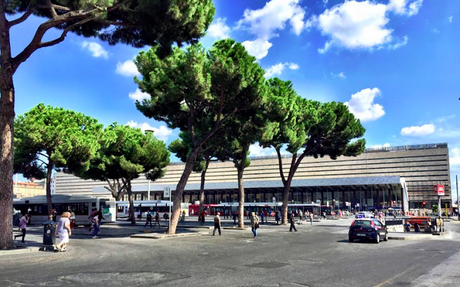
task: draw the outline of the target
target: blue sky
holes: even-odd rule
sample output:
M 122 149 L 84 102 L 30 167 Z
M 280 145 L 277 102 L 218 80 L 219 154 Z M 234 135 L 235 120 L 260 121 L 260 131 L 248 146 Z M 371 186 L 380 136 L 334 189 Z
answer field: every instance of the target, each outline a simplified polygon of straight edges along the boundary
M 277 77 L 292 81 L 295 89 L 301 96 L 321 101 L 345 101 L 367 129 L 365 136 L 368 147 L 447 142 L 449 144 L 452 182 L 460 171 L 460 128 L 459 124 L 460 42 L 460 0 L 391 0 L 369 1 L 319 0 L 273 0 L 269 1 L 215 0 L 216 12 L 214 22 L 201 42 L 208 48 L 217 40 L 229 37 L 241 42 L 267 72 L 266 77 Z M 140 50 L 124 45 L 111 46 L 99 40 L 69 34 L 64 42 L 58 45 L 40 50 L 20 66 L 14 78 L 16 90 L 16 114 L 22 114 L 40 102 L 82 112 L 95 118 L 105 125 L 115 122 L 156 130 L 155 134 L 168 144 L 177 137 L 178 132 L 167 129 L 165 124 L 144 117 L 134 106 L 134 99 L 145 97 L 137 88 L 133 78 L 137 71 L 131 61 Z M 13 54 L 20 52 L 31 38 L 36 28 L 44 19 L 31 18 L 12 30 Z M 272 150 L 263 150 L 253 145 L 252 156 L 271 154 Z M 46 38 L 52 39 L 58 32 L 53 30 Z

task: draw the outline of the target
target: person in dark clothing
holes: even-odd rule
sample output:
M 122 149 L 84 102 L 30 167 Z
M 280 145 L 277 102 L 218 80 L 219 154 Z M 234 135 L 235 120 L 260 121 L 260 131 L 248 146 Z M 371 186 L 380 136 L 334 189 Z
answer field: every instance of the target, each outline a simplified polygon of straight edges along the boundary
M 279 211 L 276 211 L 275 216 L 276 222 L 278 226 L 279 224 L 280 219 L 281 221 L 281 215 Z
M 297 230 L 295 226 L 295 217 L 294 213 L 292 213 L 290 219 L 289 218 L 290 226 L 290 230 L 289 230 L 291 233 L 293 228 L 296 233 L 297 231 Z
M 146 227 L 150 222 L 150 228 L 152 228 L 152 216 L 150 212 L 151 211 L 147 212 L 146 221 L 145 226 L 143 227 Z
M 106 219 L 103 217 L 102 208 L 101 208 L 97 211 L 96 215 L 98 216 L 98 226 L 99 228 L 102 222 L 102 219 Z
M 53 209 L 52 212 L 52 214 L 51 214 L 53 218 L 52 220 L 55 222 L 56 222 L 57 213 L 56 209 Z
M 233 212 L 233 217 L 234 225 L 236 225 L 237 216 L 237 212 L 235 212 L 237 211 Z

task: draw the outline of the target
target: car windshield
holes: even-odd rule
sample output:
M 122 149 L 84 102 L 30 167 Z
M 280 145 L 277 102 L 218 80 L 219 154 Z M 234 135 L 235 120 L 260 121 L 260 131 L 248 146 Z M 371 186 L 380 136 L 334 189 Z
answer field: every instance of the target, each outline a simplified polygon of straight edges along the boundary
M 370 221 L 358 220 L 356 220 L 354 225 L 357 226 L 355 225 L 366 226 L 371 226 L 371 222 Z

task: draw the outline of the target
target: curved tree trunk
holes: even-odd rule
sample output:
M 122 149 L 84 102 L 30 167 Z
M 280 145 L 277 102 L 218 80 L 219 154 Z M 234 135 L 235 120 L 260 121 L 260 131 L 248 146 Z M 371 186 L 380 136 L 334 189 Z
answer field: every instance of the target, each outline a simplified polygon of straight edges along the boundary
M 202 211 L 203 211 L 203 205 L 205 198 L 204 186 L 205 184 L 205 176 L 209 165 L 210 159 L 207 158 L 206 160 L 205 169 L 202 171 L 201 176 L 200 192 L 199 197 L 200 204 L 199 205 L 198 216 L 200 216 Z
M 184 170 L 175 190 L 173 192 L 173 210 L 171 218 L 171 225 L 168 231 L 170 235 L 171 234 L 175 234 L 178 223 L 180 216 L 181 210 L 181 206 L 183 193 L 189 177 L 193 169 L 193 166 L 196 160 L 198 154 L 201 148 L 199 147 L 194 147 L 191 152 L 189 157 L 186 162 Z
M 129 200 L 129 212 L 130 220 L 132 224 L 136 224 L 136 219 L 134 209 L 134 203 L 132 190 L 131 181 L 128 178 L 126 187 L 127 191 Z

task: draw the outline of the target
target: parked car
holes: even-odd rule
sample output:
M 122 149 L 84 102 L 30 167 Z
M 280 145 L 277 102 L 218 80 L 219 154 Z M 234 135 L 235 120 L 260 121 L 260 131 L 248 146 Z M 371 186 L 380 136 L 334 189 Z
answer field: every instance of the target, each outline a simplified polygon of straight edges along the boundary
M 373 219 L 362 218 L 354 220 L 351 225 L 349 231 L 349 242 L 353 242 L 356 239 L 368 239 L 372 240 L 376 243 L 378 243 L 382 240 L 387 241 L 388 239 L 388 233 L 386 225 L 382 224 L 379 219 Z
M 365 211 L 361 211 L 363 212 L 358 212 L 355 217 L 355 218 L 359 219 L 360 218 L 374 218 L 374 214 L 371 212 Z

